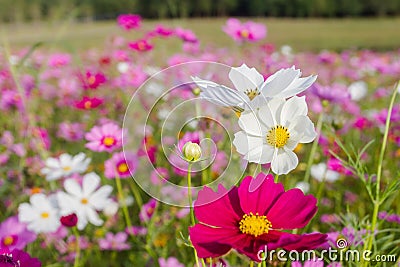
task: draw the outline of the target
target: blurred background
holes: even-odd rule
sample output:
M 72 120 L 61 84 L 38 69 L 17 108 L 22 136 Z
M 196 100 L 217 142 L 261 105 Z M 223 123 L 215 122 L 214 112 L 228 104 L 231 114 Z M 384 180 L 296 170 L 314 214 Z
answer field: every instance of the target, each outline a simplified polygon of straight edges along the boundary
M 122 33 L 117 29 L 115 20 L 119 14 L 131 13 L 140 15 L 144 18 L 143 29 L 147 30 L 159 24 L 171 27 L 182 27 L 192 29 L 203 43 L 219 47 L 231 47 L 235 45 L 227 35 L 220 32 L 228 17 L 238 17 L 244 20 L 249 19 L 267 25 L 268 33 L 265 42 L 272 43 L 277 46 L 289 45 L 297 51 L 319 51 L 325 49 L 336 51 L 348 49 L 370 49 L 378 51 L 394 50 L 400 48 L 400 0 L 205 0 L 200 1 L 190 0 L 125 0 L 121 1 L 105 0 L 0 0 L 0 33 L 13 49 L 19 49 L 33 46 L 37 43 L 51 44 L 53 48 L 73 52 L 78 50 L 98 47 L 113 35 Z M 143 37 L 134 31 L 124 36 L 131 39 Z

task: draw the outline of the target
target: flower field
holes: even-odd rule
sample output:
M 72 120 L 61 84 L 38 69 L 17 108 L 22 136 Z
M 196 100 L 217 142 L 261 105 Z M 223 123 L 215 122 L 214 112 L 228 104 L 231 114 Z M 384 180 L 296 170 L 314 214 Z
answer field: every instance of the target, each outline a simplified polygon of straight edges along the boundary
M 382 51 L 346 49 L 341 51 L 295 52 L 290 45 L 279 46 L 269 41 L 268 24 L 229 18 L 220 25 L 219 34 L 229 37 L 230 46 L 221 46 L 201 40 L 192 29 L 163 23 L 144 28 L 140 15 L 125 14 L 117 17 L 112 36 L 98 49 L 85 49 L 72 53 L 35 47 L 17 49 L 4 44 L 0 51 L 0 107 L 1 111 L 0 156 L 0 267 L 123 266 L 191 267 L 292 266 L 399 266 L 400 242 L 399 170 L 400 152 L 400 50 Z

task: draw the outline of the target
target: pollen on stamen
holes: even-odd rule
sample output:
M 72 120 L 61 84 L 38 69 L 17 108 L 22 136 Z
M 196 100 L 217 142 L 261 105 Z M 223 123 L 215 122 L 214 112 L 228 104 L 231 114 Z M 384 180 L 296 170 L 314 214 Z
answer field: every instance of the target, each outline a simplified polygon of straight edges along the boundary
M 281 148 L 286 145 L 290 137 L 290 135 L 288 130 L 286 127 L 279 125 L 270 129 L 267 134 L 266 139 L 268 144 L 277 148 Z

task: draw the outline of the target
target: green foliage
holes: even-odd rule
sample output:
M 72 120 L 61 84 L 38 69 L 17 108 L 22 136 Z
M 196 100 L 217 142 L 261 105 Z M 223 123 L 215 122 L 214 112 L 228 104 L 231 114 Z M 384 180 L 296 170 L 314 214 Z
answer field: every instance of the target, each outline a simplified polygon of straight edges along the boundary
M 400 15 L 400 0 L 394 0 L 271 0 L 219 0 L 215 1 L 209 0 L 198 1 L 192 0 L 126 0 L 122 1 L 106 0 L 68 0 L 64 1 L 58 0 L 49 1 L 43 0 L 0 0 L 0 21 L 5 22 L 35 21 L 43 19 L 53 19 L 65 16 L 74 8 L 78 10 L 80 18 L 100 20 L 113 18 L 122 13 L 138 13 L 147 18 L 177 18 L 205 16 L 263 16 L 286 17 L 337 17 L 360 16 L 377 16 Z

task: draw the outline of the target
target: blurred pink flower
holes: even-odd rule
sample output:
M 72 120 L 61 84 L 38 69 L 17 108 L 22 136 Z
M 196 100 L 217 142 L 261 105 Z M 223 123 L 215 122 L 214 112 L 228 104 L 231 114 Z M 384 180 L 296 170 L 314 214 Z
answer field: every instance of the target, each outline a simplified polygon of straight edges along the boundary
M 195 43 L 198 42 L 198 39 L 194 32 L 188 29 L 184 29 L 184 28 L 179 27 L 175 29 L 175 35 L 179 38 L 183 40 L 185 42 Z
M 136 171 L 138 164 L 139 163 L 136 155 L 132 153 L 128 152 L 121 152 L 114 154 L 109 160 L 105 161 L 105 171 L 104 173 L 106 178 L 110 179 L 115 178 L 118 174 L 119 178 L 127 178 L 134 174 Z
M 81 78 L 83 85 L 84 89 L 97 89 L 100 85 L 104 84 L 107 80 L 104 74 L 100 72 L 94 73 L 87 71 L 84 77 L 81 76 Z
M 2 267 L 14 266 L 23 267 L 41 267 L 42 265 L 40 261 L 36 258 L 31 258 L 31 256 L 27 253 L 21 250 L 17 249 L 10 250 L 6 248 L 0 248 L 0 257 L 1 261 L 0 262 Z
M 71 61 L 71 56 L 70 54 L 62 53 L 51 54 L 48 60 L 48 66 L 52 68 L 56 67 L 60 67 L 68 65 Z
M 83 125 L 80 123 L 75 123 L 63 122 L 59 124 L 59 128 L 57 134 L 58 137 L 64 139 L 68 141 L 79 141 L 83 139 L 84 134 Z
M 26 224 L 19 222 L 17 215 L 7 219 L 0 224 L 0 248 L 7 248 L 11 250 L 16 249 L 23 249 L 28 244 L 36 240 L 36 234 L 28 230 Z
M 121 251 L 130 249 L 131 247 L 127 242 L 128 235 L 124 232 L 119 232 L 114 235 L 113 233 L 107 233 L 104 239 L 99 239 L 99 246 L 101 250 L 110 250 Z
M 151 198 L 148 202 L 143 205 L 140 211 L 139 216 L 140 220 L 143 222 L 148 222 L 152 217 L 154 213 L 155 209 L 157 205 L 157 201 L 155 199 Z
M 147 39 L 143 39 L 135 42 L 130 42 L 128 45 L 130 49 L 135 50 L 140 52 L 144 52 L 149 51 L 153 49 L 153 45 L 146 40 Z
M 103 100 L 99 98 L 94 97 L 92 98 L 85 96 L 81 99 L 81 100 L 76 102 L 75 105 L 76 108 L 84 110 L 88 110 L 96 108 L 103 103 Z
M 228 19 L 226 24 L 223 28 L 223 31 L 233 38 L 236 41 L 240 43 L 244 41 L 255 42 L 265 38 L 267 31 L 266 26 L 260 23 L 256 23 L 251 21 L 248 21 L 242 24 L 238 19 L 232 18 Z
M 142 19 L 140 15 L 134 14 L 122 14 L 118 16 L 117 21 L 118 25 L 124 29 L 127 30 L 135 29 L 140 27 Z
M 185 265 L 181 263 L 174 257 L 169 257 L 168 259 L 160 258 L 159 259 L 159 263 L 160 267 L 184 267 Z

